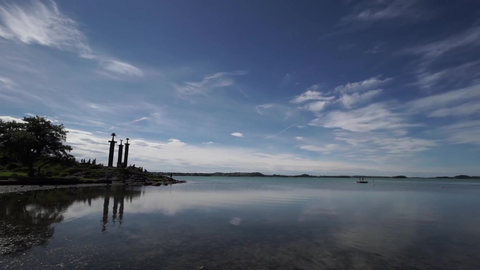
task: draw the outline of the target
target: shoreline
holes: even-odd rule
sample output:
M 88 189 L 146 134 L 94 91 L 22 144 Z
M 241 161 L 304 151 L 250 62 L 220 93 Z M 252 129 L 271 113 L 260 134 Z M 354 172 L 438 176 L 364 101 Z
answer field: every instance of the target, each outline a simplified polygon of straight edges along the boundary
M 59 186 L 51 185 L 41 185 L 43 186 L 35 185 L 0 185 L 0 195 L 11 193 L 23 193 L 33 191 L 40 191 L 57 189 L 78 188 L 84 188 L 101 187 L 105 187 L 110 186 L 107 184 L 74 184 L 70 185 L 57 185 Z
M 183 180 L 178 180 L 172 179 L 172 181 L 150 181 L 142 183 L 129 183 L 125 184 L 120 181 L 115 181 L 112 183 L 86 183 L 70 184 L 52 185 L 24 184 L 8 184 L 4 185 L 0 184 L 0 195 L 12 193 L 22 193 L 34 191 L 39 191 L 59 189 L 78 188 L 94 188 L 99 187 L 118 186 L 122 185 L 129 186 L 160 186 L 164 185 L 164 186 L 183 183 L 187 182 Z

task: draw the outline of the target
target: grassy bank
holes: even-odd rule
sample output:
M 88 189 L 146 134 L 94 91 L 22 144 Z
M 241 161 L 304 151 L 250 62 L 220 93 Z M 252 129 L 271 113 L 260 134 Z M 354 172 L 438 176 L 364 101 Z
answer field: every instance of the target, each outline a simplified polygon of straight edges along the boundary
M 150 173 L 142 169 L 133 167 L 125 168 L 106 167 L 101 164 L 75 163 L 67 166 L 59 164 L 51 164 L 45 165 L 42 169 L 41 174 L 32 178 L 27 176 L 28 168 L 22 166 L 16 163 L 10 163 L 0 167 L 0 184 L 5 185 L 67 185 L 89 183 L 111 183 L 116 181 L 129 183 L 134 182 L 144 183 L 147 185 L 158 185 L 179 183 L 172 178 L 154 173 Z

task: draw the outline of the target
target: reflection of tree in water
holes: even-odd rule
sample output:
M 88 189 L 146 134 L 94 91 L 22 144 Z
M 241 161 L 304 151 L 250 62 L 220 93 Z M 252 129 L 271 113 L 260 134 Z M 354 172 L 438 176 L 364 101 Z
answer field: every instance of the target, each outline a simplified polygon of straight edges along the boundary
M 111 197 L 113 197 L 114 203 L 113 215 L 112 219 L 115 223 L 118 205 L 120 205 L 119 222 L 123 222 L 123 204 L 125 199 L 133 200 L 134 197 L 139 197 L 141 194 L 141 190 L 129 189 L 124 186 L 117 187 L 97 188 L 83 188 L 79 189 L 75 188 L 41 191 L 35 191 L 22 194 L 8 194 L 0 196 L 0 255 L 14 255 L 19 254 L 35 246 L 44 246 L 48 244 L 49 240 L 54 235 L 54 228 L 51 224 L 63 222 L 63 213 L 74 203 L 82 202 L 91 206 L 91 201 L 104 196 L 104 210 L 103 227 L 108 223 L 108 203 Z

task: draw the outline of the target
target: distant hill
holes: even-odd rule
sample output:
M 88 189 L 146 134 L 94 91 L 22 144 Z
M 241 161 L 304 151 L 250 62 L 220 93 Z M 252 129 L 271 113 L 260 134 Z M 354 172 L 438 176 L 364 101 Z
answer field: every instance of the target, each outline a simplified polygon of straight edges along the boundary
M 351 176 L 347 175 L 315 175 L 305 174 L 293 175 L 271 174 L 271 175 L 258 172 L 225 172 L 205 173 L 201 173 L 195 172 L 191 173 L 179 172 L 156 172 L 163 175 L 186 176 L 192 176 L 213 177 L 217 176 L 228 177 L 277 177 L 300 178 L 371 178 L 386 178 L 405 179 L 410 178 L 404 175 L 388 176 L 379 176 L 359 175 L 355 175 Z M 457 175 L 453 177 L 444 176 L 432 177 L 419 177 L 422 178 L 450 179 L 480 179 L 480 176 Z M 409 177 L 412 178 L 418 178 L 416 177 Z

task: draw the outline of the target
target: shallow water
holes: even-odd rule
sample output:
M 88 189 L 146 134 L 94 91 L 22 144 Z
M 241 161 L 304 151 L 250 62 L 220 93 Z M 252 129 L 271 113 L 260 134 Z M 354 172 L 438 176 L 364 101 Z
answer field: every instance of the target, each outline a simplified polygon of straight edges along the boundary
M 173 186 L 149 187 L 122 187 L 56 190 L 29 193 L 28 196 L 12 194 L 0 197 L 0 265 L 6 269 L 159 269 L 245 269 L 480 269 L 477 253 L 480 247 L 480 181 L 464 180 L 388 179 L 376 179 L 374 184 L 358 184 L 352 179 L 179 177 L 190 182 Z

